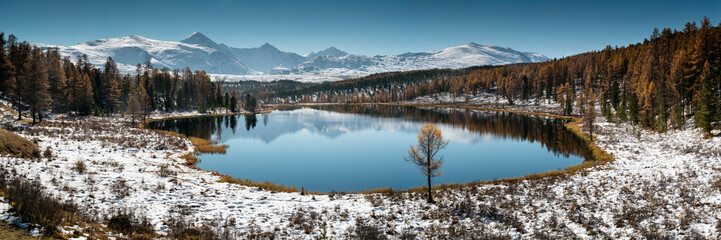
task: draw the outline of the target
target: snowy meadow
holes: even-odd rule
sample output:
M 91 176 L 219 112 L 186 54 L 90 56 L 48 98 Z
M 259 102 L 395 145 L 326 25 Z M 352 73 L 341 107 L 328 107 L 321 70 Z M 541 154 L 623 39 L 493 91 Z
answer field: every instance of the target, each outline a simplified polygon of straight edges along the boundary
M 386 192 L 370 194 L 348 194 L 340 193 L 308 195 L 297 192 L 277 192 L 223 182 L 220 175 L 185 165 L 184 155 L 195 151 L 189 140 L 131 126 L 130 119 L 114 117 L 58 118 L 37 126 L 9 123 L 5 127 L 38 144 L 42 151 L 50 151 L 51 155 L 33 159 L 0 157 L 4 178 L 36 179 L 48 194 L 76 207 L 78 214 L 107 227 L 114 216 L 128 216 L 133 225 L 146 226 L 154 231 L 153 236 L 184 236 L 189 229 L 220 239 L 314 239 L 320 237 L 372 239 L 552 239 L 639 238 L 714 239 L 721 236 L 721 138 L 704 139 L 700 131 L 688 125 L 685 129 L 660 134 L 597 118 L 596 145 L 614 156 L 615 161 L 570 175 L 486 184 L 476 184 L 434 191 L 438 204 L 427 204 L 421 192 Z M 555 104 L 521 104 L 507 109 L 521 111 L 554 112 Z M 61 226 L 62 233 L 80 238 L 90 237 L 81 226 Z M 442 95 L 417 99 L 414 103 L 443 103 L 451 97 Z M 4 221 L 22 222 L 2 207 Z M 112 231 L 109 235 L 121 238 L 130 237 L 134 234 Z M 478 95 L 476 105 L 494 101 Z M 35 226 L 22 225 L 34 231 Z

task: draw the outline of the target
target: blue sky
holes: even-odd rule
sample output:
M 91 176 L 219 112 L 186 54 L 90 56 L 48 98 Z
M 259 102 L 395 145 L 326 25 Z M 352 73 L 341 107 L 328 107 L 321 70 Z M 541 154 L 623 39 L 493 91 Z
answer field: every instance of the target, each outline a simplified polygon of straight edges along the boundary
M 161 40 L 181 40 L 197 30 L 219 43 L 237 47 L 256 47 L 268 42 L 282 50 L 304 54 L 333 46 L 351 53 L 371 55 L 379 55 L 436 50 L 472 42 L 510 47 L 517 50 L 539 52 L 551 57 L 560 57 L 602 48 L 607 45 L 625 45 L 642 41 L 649 35 L 654 27 L 669 27 L 679 29 L 688 21 L 697 21 L 707 15 L 716 26 L 721 19 L 721 1 L 694 0 L 688 1 L 584 1 L 453 1 L 394 1 L 390 0 L 280 1 L 275 0 L 257 1 L 210 0 L 199 1 L 175 0 L 110 1 L 106 0 L 65 1 L 15 0 L 0 0 L 0 31 L 14 34 L 22 40 L 61 45 L 71 45 L 95 39 L 138 35 Z

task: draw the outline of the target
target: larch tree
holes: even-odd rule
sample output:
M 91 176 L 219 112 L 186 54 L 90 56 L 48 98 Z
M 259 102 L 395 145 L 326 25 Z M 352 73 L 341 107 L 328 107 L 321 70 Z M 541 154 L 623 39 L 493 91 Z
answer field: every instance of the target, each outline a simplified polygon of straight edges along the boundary
M 15 83 L 12 90 L 11 90 L 13 98 L 13 105 L 15 105 L 18 111 L 18 120 L 22 120 L 22 113 L 27 107 L 26 103 L 25 86 L 29 81 L 31 69 L 31 50 L 30 45 L 24 42 L 24 43 L 17 44 L 14 36 L 10 35 L 9 39 L 10 45 L 9 53 L 11 62 L 14 67 L 14 75 Z
M 593 132 L 596 114 L 595 109 L 595 100 L 596 96 L 593 91 L 593 89 L 588 89 L 588 93 L 586 96 L 586 111 L 584 116 L 583 119 L 584 124 L 586 128 L 589 132 L 590 137 L 590 141 L 593 142 Z
M 80 74 L 76 69 L 73 75 L 73 79 L 71 89 L 71 103 L 77 115 L 85 115 L 90 114 L 93 104 L 93 92 L 92 85 L 90 81 L 90 77 L 85 73 Z
M 120 105 L 121 101 L 120 97 L 121 93 L 118 85 L 118 81 L 119 73 L 116 62 L 109 56 L 104 66 L 104 70 L 101 76 L 101 89 L 99 98 L 102 104 L 106 111 L 110 113 L 115 112 Z
M 7 53 L 5 46 L 6 46 L 6 41 L 4 35 L 4 33 L 0 32 L 0 92 L 9 97 L 13 97 L 10 94 L 14 88 L 15 84 L 15 80 L 13 72 L 13 66 L 8 57 L 6 53 Z
M 49 109 L 52 101 L 49 92 L 48 75 L 44 58 L 44 55 L 39 48 L 34 48 L 32 51 L 32 56 L 30 64 L 31 68 L 29 73 L 28 82 L 24 84 L 25 95 L 26 103 L 29 105 L 34 124 L 37 120 L 42 121 L 42 116 L 43 112 Z
M 560 111 L 562 115 L 568 115 L 572 114 L 573 110 L 573 103 L 574 99 L 572 87 L 569 83 L 566 83 L 558 88 L 557 91 L 558 91 L 557 96 L 557 101 L 559 104 Z
M 417 137 L 417 146 L 411 146 L 407 151 L 408 155 L 404 157 L 404 160 L 414 163 L 420 170 L 423 175 L 427 177 L 428 196 L 427 203 L 435 203 L 432 197 L 432 191 L 431 178 L 442 175 L 441 167 L 443 163 L 443 156 L 439 156 L 438 153 L 447 146 L 448 141 L 444 140 L 440 129 L 439 129 L 433 124 L 429 123 L 422 126 Z
M 61 58 L 57 48 L 48 48 L 46 52 L 46 60 L 48 76 L 49 90 L 51 97 L 53 101 L 53 110 L 56 112 L 66 112 L 67 96 L 67 81 L 65 72 L 63 67 L 61 63 Z

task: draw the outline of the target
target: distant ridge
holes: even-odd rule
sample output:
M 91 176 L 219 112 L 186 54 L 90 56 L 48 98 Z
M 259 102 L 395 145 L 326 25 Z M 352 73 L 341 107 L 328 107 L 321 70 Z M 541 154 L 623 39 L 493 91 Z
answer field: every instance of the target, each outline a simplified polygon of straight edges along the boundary
M 93 65 L 102 66 L 108 57 L 113 57 L 122 72 L 133 72 L 138 64 L 150 61 L 154 67 L 176 69 L 188 67 L 194 70 L 204 70 L 209 73 L 235 75 L 282 74 L 345 76 L 361 76 L 379 72 L 412 70 L 438 68 L 459 68 L 480 65 L 496 65 L 547 61 L 549 59 L 542 54 L 530 52 L 521 52 L 508 48 L 491 45 L 483 45 L 472 42 L 464 45 L 446 48 L 444 50 L 381 56 L 368 56 L 351 54 L 333 47 L 310 53 L 304 56 L 296 53 L 282 51 L 268 43 L 252 48 L 235 48 L 214 41 L 200 32 L 195 32 L 181 41 L 169 41 L 155 40 L 135 35 L 118 38 L 112 38 L 89 41 L 72 46 L 59 46 L 40 44 L 34 44 L 41 47 L 58 47 L 62 55 L 74 57 L 86 54 Z

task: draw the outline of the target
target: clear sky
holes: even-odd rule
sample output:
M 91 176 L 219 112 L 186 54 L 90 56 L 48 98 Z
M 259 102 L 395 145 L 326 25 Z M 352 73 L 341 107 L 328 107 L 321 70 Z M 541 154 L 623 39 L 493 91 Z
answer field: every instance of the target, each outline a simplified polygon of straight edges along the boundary
M 208 0 L 195 1 L 185 0 L 88 0 L 84 1 L 0 0 L 0 31 L 15 34 L 20 40 L 61 45 L 71 45 L 96 39 L 138 35 L 161 40 L 180 40 L 197 31 L 220 43 L 235 47 L 255 47 L 267 42 L 282 50 L 304 54 L 333 46 L 351 53 L 370 55 L 380 55 L 437 50 L 470 42 L 510 47 L 517 50 L 539 52 L 550 57 L 561 57 L 587 51 L 601 49 L 607 45 L 625 45 L 642 41 L 649 36 L 654 27 L 681 29 L 686 22 L 699 20 L 707 15 L 716 26 L 721 19 L 721 0 L 657 1 L 585 1 L 526 1 L 502 0 L 492 1 L 358 0 L 352 1 L 340 0 L 322 1 L 276 0 L 254 1 Z

